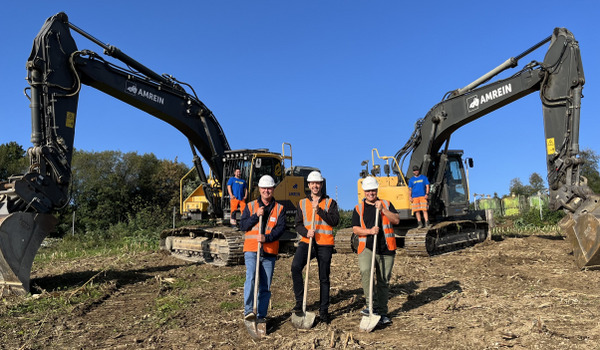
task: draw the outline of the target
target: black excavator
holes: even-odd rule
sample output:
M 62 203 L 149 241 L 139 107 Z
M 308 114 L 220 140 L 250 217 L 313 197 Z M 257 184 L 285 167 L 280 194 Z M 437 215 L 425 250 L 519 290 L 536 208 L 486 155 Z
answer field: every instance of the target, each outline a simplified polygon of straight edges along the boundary
M 572 244 L 576 264 L 581 267 L 600 265 L 600 242 L 599 235 L 600 197 L 587 186 L 587 179 L 580 174 L 582 161 L 579 157 L 579 134 L 582 91 L 585 81 L 579 46 L 572 33 L 564 28 L 555 28 L 553 34 L 517 56 L 511 58 L 463 88 L 451 91 L 422 118 L 417 120 L 414 131 L 404 146 L 393 156 L 378 157 L 386 162 L 384 166 L 385 176 L 380 176 L 381 166 L 374 161 L 376 148 L 372 150 L 373 166 L 362 171 L 358 184 L 358 201 L 362 200 L 361 183 L 366 176 L 375 175 L 379 183 L 379 195 L 392 201 L 401 218 L 401 223 L 396 229 L 397 238 L 404 239 L 404 246 L 408 255 L 429 256 L 459 249 L 483 241 L 489 234 L 488 222 L 483 212 L 469 210 L 468 186 L 462 150 L 449 149 L 450 137 L 457 129 L 502 107 L 535 92 L 539 93 L 543 112 L 550 204 L 550 210 L 564 210 L 566 215 L 559 225 Z M 408 170 L 417 166 L 430 182 L 429 213 L 432 223 L 430 227 L 418 228 L 410 209 L 408 182 L 402 170 L 408 158 Z M 496 76 L 507 69 L 517 67 L 519 60 L 547 43 L 550 43 L 543 62 L 531 61 L 510 77 L 490 82 Z M 350 229 L 338 231 L 336 246 L 338 251 L 347 252 L 355 249 L 357 242 Z M 465 162 L 472 166 L 472 160 Z
M 242 169 L 242 176 L 248 183 L 250 200 L 255 199 L 259 190 L 255 188 L 261 175 L 271 175 L 277 184 L 273 196 L 286 207 L 287 212 L 294 216 L 298 201 L 304 197 L 306 167 L 294 167 L 291 163 L 291 144 L 289 155 L 271 152 L 266 149 L 249 149 L 231 150 L 222 128 L 212 112 L 197 96 L 193 88 L 169 75 L 156 73 L 113 46 L 106 45 L 70 22 L 66 14 L 61 12 L 47 19 L 34 41 L 32 50 L 26 65 L 29 87 L 25 90 L 30 102 L 32 128 L 31 141 L 33 145 L 27 152 L 30 162 L 27 173 L 12 176 L 0 184 L 0 295 L 29 293 L 30 275 L 33 260 L 44 238 L 53 231 L 57 221 L 52 213 L 70 204 L 69 189 L 72 180 L 71 167 L 79 95 L 82 85 L 90 86 L 164 121 L 177 129 L 189 140 L 195 168 L 201 184 L 194 192 L 206 204 L 195 213 L 203 218 L 212 218 L 213 224 L 175 229 L 161 233 L 161 247 L 182 259 L 224 265 L 238 264 L 243 257 L 243 233 L 229 224 L 229 201 L 226 184 L 236 168 Z M 123 63 L 125 67 L 115 65 L 93 51 L 78 49 L 71 31 L 76 32 L 103 48 L 105 54 Z M 295 232 L 287 232 L 281 240 L 293 246 L 297 238 Z M 210 173 L 206 174 L 197 150 L 208 165 Z M 285 168 L 284 160 L 290 160 L 290 169 Z

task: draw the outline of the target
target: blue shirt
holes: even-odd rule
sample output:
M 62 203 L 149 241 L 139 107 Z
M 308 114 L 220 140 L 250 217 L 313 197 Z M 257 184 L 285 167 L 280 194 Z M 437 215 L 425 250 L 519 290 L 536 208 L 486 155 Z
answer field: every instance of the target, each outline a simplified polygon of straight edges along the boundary
M 233 195 L 236 199 L 241 200 L 244 198 L 246 186 L 246 182 L 245 180 L 240 178 L 233 177 L 228 180 L 227 186 L 231 186 L 231 188 Z
M 421 174 L 418 176 L 414 176 L 411 178 L 409 180 L 408 186 L 411 190 L 411 197 L 414 198 L 418 197 L 422 197 L 426 195 L 426 186 L 430 184 L 427 177 L 425 175 Z

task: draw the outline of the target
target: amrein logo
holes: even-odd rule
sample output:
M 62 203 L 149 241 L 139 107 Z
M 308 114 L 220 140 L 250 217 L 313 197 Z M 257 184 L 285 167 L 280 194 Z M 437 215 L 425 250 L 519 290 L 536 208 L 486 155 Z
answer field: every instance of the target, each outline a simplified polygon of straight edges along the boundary
M 130 81 L 126 81 L 126 87 L 125 91 L 132 95 L 136 96 L 140 96 L 157 103 L 164 105 L 164 98 L 158 95 L 149 92 L 137 87 L 135 83 Z
M 512 86 L 510 83 L 493 90 L 481 95 L 475 95 L 470 97 L 466 99 L 467 108 L 468 112 L 472 112 L 478 110 L 480 106 L 481 106 L 498 98 L 499 97 L 512 93 Z

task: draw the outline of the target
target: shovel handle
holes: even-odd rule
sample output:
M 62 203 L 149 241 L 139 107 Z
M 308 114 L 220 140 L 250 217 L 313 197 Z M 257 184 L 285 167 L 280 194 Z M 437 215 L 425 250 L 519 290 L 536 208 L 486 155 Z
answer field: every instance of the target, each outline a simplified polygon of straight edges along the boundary
M 377 238 L 378 232 L 374 235 L 373 240 L 373 242 L 372 257 L 370 275 L 369 301 L 369 313 L 371 317 L 373 314 L 373 288 L 374 280 L 373 282 L 374 273 L 374 269 L 376 252 L 377 242 Z M 375 222 L 374 226 L 378 226 L 378 224 L 380 213 L 380 209 L 376 210 Z
M 262 228 L 263 216 L 259 216 L 259 234 L 257 240 L 257 251 L 256 264 L 255 273 L 254 290 L 254 294 L 253 311 L 256 316 L 257 314 L 258 293 L 259 281 L 259 276 L 260 258 L 261 244 Z
M 311 256 L 313 237 L 309 237 L 309 243 L 307 257 L 306 271 L 304 287 L 303 300 L 303 312 L 305 315 L 306 311 L 307 292 L 308 290 L 308 281 L 309 271 Z M 312 217 L 311 228 L 314 232 L 315 225 L 315 222 L 316 208 L 313 208 L 312 213 Z

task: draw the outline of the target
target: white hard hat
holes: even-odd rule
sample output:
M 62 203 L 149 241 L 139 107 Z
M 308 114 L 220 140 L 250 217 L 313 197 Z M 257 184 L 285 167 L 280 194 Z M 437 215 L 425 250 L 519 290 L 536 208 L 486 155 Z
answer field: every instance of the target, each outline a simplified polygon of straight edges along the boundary
M 307 182 L 323 182 L 324 180 L 321 173 L 318 171 L 313 171 L 308 175 L 307 180 Z
M 258 187 L 263 188 L 268 188 L 275 187 L 275 182 L 273 178 L 269 175 L 264 175 L 259 179 L 258 186 Z
M 371 176 L 369 176 L 365 178 L 362 183 L 362 189 L 365 191 L 378 189 L 378 183 L 375 177 Z

